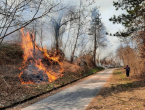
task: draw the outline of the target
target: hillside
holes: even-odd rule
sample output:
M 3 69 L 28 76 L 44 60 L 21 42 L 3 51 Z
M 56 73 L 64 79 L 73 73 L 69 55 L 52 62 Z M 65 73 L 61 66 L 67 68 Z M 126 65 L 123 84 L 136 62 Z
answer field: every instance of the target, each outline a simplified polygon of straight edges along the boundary
M 0 48 L 0 54 L 1 52 L 0 59 L 1 57 L 0 66 L 0 91 L 1 95 L 0 100 L 0 108 L 7 107 L 7 106 L 16 105 L 21 102 L 29 100 L 41 95 L 49 92 L 57 88 L 63 87 L 65 85 L 69 84 L 82 78 L 83 78 L 103 69 L 103 68 L 85 68 L 82 67 L 77 64 L 73 63 L 69 63 L 68 61 L 64 61 L 63 64 L 64 71 L 63 72 L 63 76 L 59 78 L 52 82 L 44 83 L 26 84 L 21 84 L 21 82 L 19 77 L 20 71 L 21 73 L 20 67 L 24 66 L 23 65 L 23 51 L 21 47 L 20 49 L 20 45 L 12 44 L 3 44 Z

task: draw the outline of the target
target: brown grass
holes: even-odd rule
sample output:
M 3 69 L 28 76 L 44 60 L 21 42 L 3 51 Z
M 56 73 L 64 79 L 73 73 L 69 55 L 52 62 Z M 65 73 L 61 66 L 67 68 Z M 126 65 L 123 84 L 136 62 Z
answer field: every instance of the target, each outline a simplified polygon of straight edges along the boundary
M 119 69 L 118 69 L 114 71 L 113 75 L 105 85 L 103 88 L 96 97 L 92 100 L 90 104 L 86 109 L 87 110 L 127 110 L 145 110 L 145 84 L 144 79 L 137 78 L 132 75 L 131 76 L 130 78 L 127 78 L 123 72 Z
M 16 44 L 1 44 L 0 47 L 0 57 L 1 61 L 0 59 L 0 65 L 2 65 L 15 64 L 13 65 L 17 64 L 22 61 L 22 58 L 23 52 L 20 45 Z
M 60 87 L 63 85 L 68 84 L 76 80 L 83 78 L 92 74 L 97 71 L 95 70 L 97 69 L 89 69 L 87 70 L 81 67 L 76 64 L 72 64 L 67 62 L 64 62 L 64 66 L 63 64 L 64 70 L 63 77 L 62 77 L 58 79 L 53 82 L 49 83 L 35 84 L 31 84 L 21 85 L 20 81 L 18 76 L 20 72 L 19 67 L 23 66 L 22 65 L 22 58 L 23 52 L 20 46 L 12 44 L 6 44 L 8 45 L 4 45 L 0 46 L 0 58 L 2 59 L 0 62 L 0 103 L 0 109 L 2 109 L 2 108 L 13 104 L 14 103 L 20 102 L 26 99 L 36 96 L 40 94 L 46 93 L 46 92 L 54 89 L 55 88 Z M 102 68 L 98 68 L 98 70 L 102 70 Z
M 1 75 L 9 85 L 11 87 L 9 88 L 7 87 L 4 81 L 0 79 L 0 108 L 2 108 L 6 106 L 8 106 L 14 103 L 23 101 L 24 100 L 37 95 L 44 93 L 53 89 L 54 88 L 60 87 L 60 86 L 71 83 L 72 81 L 80 79 L 90 75 L 94 73 L 96 71 L 94 70 L 85 70 L 77 65 L 71 64 L 70 64 L 66 62 L 64 65 L 65 65 L 64 69 L 65 69 L 63 77 L 62 77 L 58 79 L 53 82 L 49 83 L 35 84 L 31 84 L 21 85 L 20 81 L 18 77 L 18 76 L 20 72 L 18 68 L 21 66 L 19 65 L 9 65 L 0 67 L 0 73 Z

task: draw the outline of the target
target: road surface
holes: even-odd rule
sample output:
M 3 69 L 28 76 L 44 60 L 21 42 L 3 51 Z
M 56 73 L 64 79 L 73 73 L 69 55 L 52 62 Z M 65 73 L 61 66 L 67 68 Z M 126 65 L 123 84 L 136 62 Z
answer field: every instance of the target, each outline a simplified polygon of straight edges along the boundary
M 21 110 L 83 110 L 88 106 L 92 99 L 96 96 L 99 91 L 103 86 L 110 76 L 114 69 L 107 69 L 103 71 L 102 71 L 87 78 L 81 82 L 73 86 L 66 89 L 40 101 L 29 106 Z

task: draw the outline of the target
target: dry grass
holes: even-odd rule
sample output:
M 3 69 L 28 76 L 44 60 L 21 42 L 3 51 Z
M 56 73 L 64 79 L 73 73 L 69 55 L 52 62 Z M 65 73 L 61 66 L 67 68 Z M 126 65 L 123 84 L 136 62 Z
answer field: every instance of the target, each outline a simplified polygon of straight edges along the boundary
M 20 72 L 18 68 L 19 66 L 20 65 L 15 66 L 13 65 L 9 65 L 1 67 L 0 66 L 1 73 L 0 73 L 8 84 L 9 84 L 10 88 L 7 87 L 4 81 L 0 79 L 0 108 L 2 108 L 6 106 L 8 106 L 14 103 L 24 101 L 22 100 L 28 99 L 34 96 L 44 93 L 53 89 L 61 86 L 64 85 L 71 83 L 73 81 L 83 78 L 92 74 L 96 72 L 98 70 L 94 69 L 83 71 L 85 70 L 76 65 L 70 64 L 67 63 L 67 66 L 63 69 L 67 68 L 65 72 L 64 70 L 64 76 L 58 79 L 53 82 L 49 83 L 35 84 L 31 84 L 21 85 L 18 76 Z M 74 71 L 71 72 L 71 70 L 72 70 Z M 73 67 L 75 68 L 72 68 Z M 69 70 L 70 69 L 70 72 Z
M 53 82 L 49 83 L 35 84 L 31 84 L 21 85 L 20 81 L 18 76 L 20 72 L 19 67 L 23 66 L 22 65 L 22 58 L 23 52 L 19 45 L 10 44 L 12 45 L 9 44 L 0 46 L 0 58 L 2 59 L 0 63 L 0 104 L 0 109 L 2 109 L 2 108 L 13 104 L 14 103 L 20 102 L 26 99 L 28 99 L 32 97 L 34 97 L 40 94 L 46 93 L 46 92 L 62 86 L 70 83 L 76 80 L 83 78 L 92 74 L 96 72 L 97 71 L 102 70 L 102 68 L 94 69 L 89 69 L 87 70 L 81 67 L 76 64 L 71 64 L 67 62 L 64 62 L 64 66 L 63 64 L 64 70 L 63 77 L 62 77 L 58 79 Z
M 132 76 L 129 78 L 126 77 L 124 72 L 123 74 L 120 69 L 118 69 L 114 71 L 113 75 L 105 85 L 103 88 L 96 97 L 92 100 L 90 104 L 87 108 L 86 110 L 127 110 L 145 110 L 145 84 L 144 79 L 137 78 L 137 79 L 133 76 Z
M 2 65 L 15 64 L 13 65 L 19 64 L 20 61 L 21 63 L 22 59 L 23 52 L 20 45 L 16 44 L 1 44 L 0 47 L 0 57 L 1 61 L 0 59 L 0 65 Z

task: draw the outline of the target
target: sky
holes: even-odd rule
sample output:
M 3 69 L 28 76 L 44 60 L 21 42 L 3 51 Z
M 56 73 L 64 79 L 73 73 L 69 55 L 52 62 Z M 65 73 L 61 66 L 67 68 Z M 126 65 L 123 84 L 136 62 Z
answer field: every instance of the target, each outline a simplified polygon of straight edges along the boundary
M 95 2 L 92 6 L 92 8 L 97 7 L 95 6 L 100 7 L 99 10 L 101 14 L 102 21 L 106 27 L 108 33 L 114 33 L 120 30 L 122 30 L 125 28 L 120 24 L 113 24 L 113 23 L 109 21 L 109 18 L 113 17 L 113 15 L 116 15 L 117 16 L 123 13 L 125 13 L 124 11 L 120 10 L 116 11 L 114 6 L 113 5 L 113 1 L 119 1 L 117 0 L 94 0 Z M 111 52 L 114 53 L 116 52 L 116 50 L 120 44 L 119 41 L 120 41 L 119 38 L 112 36 L 107 36 L 108 41 L 108 45 L 106 49 L 103 49 L 101 56 L 102 58 L 106 56 L 106 54 L 111 53 Z M 70 0 L 65 0 L 66 4 L 69 3 L 75 4 L 79 4 L 80 0 L 73 0 L 73 2 L 70 2 Z M 87 0 L 83 0 L 81 1 L 85 1 Z
M 113 23 L 109 21 L 109 18 L 113 17 L 113 15 L 116 15 L 117 16 L 123 13 L 125 13 L 124 11 L 120 10 L 116 11 L 114 6 L 113 5 L 113 1 L 119 1 L 117 0 L 93 0 L 96 2 L 89 8 L 93 9 L 95 7 L 99 7 L 99 11 L 101 14 L 102 21 L 104 24 L 106 28 L 108 33 L 112 33 L 113 34 L 120 30 L 124 29 L 124 27 L 120 24 L 113 24 Z M 102 58 L 107 56 L 108 54 L 113 53 L 115 55 L 117 49 L 120 45 L 120 41 L 119 38 L 115 37 L 116 36 L 111 36 L 107 35 L 108 45 L 105 49 L 100 49 L 100 54 L 101 52 L 100 57 Z M 68 5 L 72 5 L 75 6 L 80 4 L 80 0 L 62 0 L 64 4 Z M 88 2 L 92 1 L 90 0 L 82 0 L 83 3 L 87 1 Z M 48 41 L 45 42 L 48 44 Z
M 114 33 L 120 30 L 124 29 L 124 27 L 120 24 L 116 24 L 114 25 L 111 21 L 110 23 L 109 18 L 113 17 L 113 15 L 120 15 L 121 13 L 125 13 L 121 10 L 116 11 L 114 6 L 113 5 L 113 1 L 119 1 L 117 0 L 94 0 L 96 1 L 96 5 L 99 6 L 100 6 L 100 11 L 102 19 L 102 21 L 106 27 L 109 34 L 110 33 Z M 116 51 L 116 50 L 120 44 L 119 41 L 120 41 L 119 38 L 112 36 L 107 36 L 108 42 L 109 40 L 108 45 L 108 47 L 104 50 L 102 50 L 106 52 L 103 53 L 102 51 L 102 57 L 106 56 L 105 54 L 113 52 L 111 53 L 115 53 Z
M 93 9 L 95 7 L 100 7 L 99 10 L 99 11 L 101 14 L 102 21 L 104 24 L 106 28 L 108 33 L 114 33 L 120 30 L 124 29 L 125 28 L 121 25 L 114 25 L 111 21 L 110 23 L 109 18 L 113 17 L 113 15 L 120 15 L 121 13 L 125 13 L 121 10 L 116 11 L 114 6 L 113 5 L 113 1 L 119 1 L 117 0 L 94 0 L 95 2 L 92 6 L 91 8 Z M 101 50 L 101 56 L 102 58 L 106 56 L 108 54 L 112 52 L 113 53 L 117 52 L 116 51 L 116 50 L 120 44 L 119 42 L 119 38 L 112 36 L 107 36 L 108 41 L 108 45 L 106 49 Z M 79 5 L 80 0 L 62 0 L 63 2 L 63 3 L 67 5 L 67 4 L 75 6 L 73 5 Z M 85 1 L 89 2 L 92 0 L 82 0 L 82 2 L 86 2 Z M 47 41 L 46 44 L 49 44 L 49 41 Z

